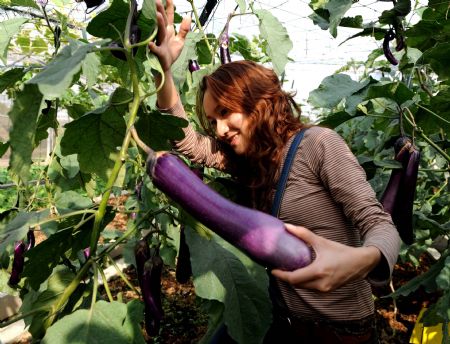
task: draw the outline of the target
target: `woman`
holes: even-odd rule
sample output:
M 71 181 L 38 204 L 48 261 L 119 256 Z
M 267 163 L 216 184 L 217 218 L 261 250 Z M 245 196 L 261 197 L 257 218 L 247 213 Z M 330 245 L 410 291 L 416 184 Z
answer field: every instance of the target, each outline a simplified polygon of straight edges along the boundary
M 197 107 L 200 122 L 209 136 L 200 135 L 189 126 L 185 131 L 186 137 L 176 144 L 176 148 L 195 162 L 229 172 L 250 189 L 253 207 L 270 212 L 276 185 L 288 150 L 298 130 L 305 130 L 303 138 L 295 154 L 277 217 L 287 223 L 286 229 L 308 243 L 313 248 L 314 260 L 309 266 L 292 272 L 273 270 L 270 290 L 274 308 L 274 320 L 264 342 L 298 343 L 376 343 L 374 308 L 369 281 L 383 283 L 388 281 L 398 255 L 400 239 L 389 215 L 384 212 L 357 161 L 344 142 L 334 131 L 316 126 L 307 128 L 299 122 L 294 112 L 300 112 L 291 95 L 282 90 L 278 78 L 271 70 L 249 61 L 240 61 L 223 65 L 201 81 Z M 150 43 L 149 48 L 159 59 L 165 74 L 165 83 L 158 94 L 158 106 L 165 111 L 186 118 L 169 69 L 181 52 L 191 19 L 184 18 L 176 35 L 173 26 L 173 2 L 168 0 L 165 8 L 157 1 L 158 44 Z

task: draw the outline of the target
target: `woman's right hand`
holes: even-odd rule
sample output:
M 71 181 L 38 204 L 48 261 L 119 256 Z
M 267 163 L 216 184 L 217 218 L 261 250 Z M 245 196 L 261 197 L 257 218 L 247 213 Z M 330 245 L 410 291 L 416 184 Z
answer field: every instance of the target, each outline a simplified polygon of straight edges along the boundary
M 174 9 L 173 0 L 167 0 L 165 10 L 161 0 L 157 0 L 156 4 L 157 12 L 157 19 L 158 27 L 157 42 L 149 42 L 149 49 L 157 56 L 164 71 L 168 71 L 172 65 L 180 55 L 185 43 L 186 34 L 190 31 L 191 18 L 187 17 L 184 17 L 180 25 L 179 31 L 176 35 L 174 25 Z

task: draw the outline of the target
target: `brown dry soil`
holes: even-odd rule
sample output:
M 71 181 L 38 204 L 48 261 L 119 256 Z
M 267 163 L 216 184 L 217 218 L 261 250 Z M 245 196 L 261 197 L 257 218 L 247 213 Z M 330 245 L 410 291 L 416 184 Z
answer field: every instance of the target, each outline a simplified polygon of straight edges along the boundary
M 166 268 L 163 272 L 162 281 L 162 292 L 164 315 L 159 336 L 151 338 L 143 331 L 144 336 L 149 343 L 185 344 L 190 343 L 196 343 L 205 334 L 207 327 L 207 316 L 201 310 L 191 281 L 185 284 L 181 284 L 176 281 L 174 270 Z M 379 288 L 373 288 L 373 294 L 375 298 L 377 325 L 381 344 L 408 344 L 418 315 L 421 309 L 436 301 L 439 295 L 429 294 L 420 289 L 406 297 L 401 297 L 394 303 L 392 299 L 382 297 L 390 294 L 392 290 L 390 286 Z M 427 255 L 420 258 L 420 268 L 415 267 L 410 264 L 397 264 L 394 269 L 392 283 L 392 288 L 396 289 L 414 277 L 426 271 L 432 262 Z M 109 285 L 114 299 L 120 293 L 124 301 L 127 302 L 139 296 L 128 287 L 121 279 L 117 277 L 110 281 Z M 126 228 L 127 215 L 118 215 L 107 227 L 121 229 Z M 134 267 L 130 267 L 124 271 L 133 285 L 138 286 Z M 26 344 L 31 343 L 28 335 L 24 335 L 21 339 L 13 344 Z M 120 207 L 124 199 L 117 201 L 110 201 L 111 205 Z

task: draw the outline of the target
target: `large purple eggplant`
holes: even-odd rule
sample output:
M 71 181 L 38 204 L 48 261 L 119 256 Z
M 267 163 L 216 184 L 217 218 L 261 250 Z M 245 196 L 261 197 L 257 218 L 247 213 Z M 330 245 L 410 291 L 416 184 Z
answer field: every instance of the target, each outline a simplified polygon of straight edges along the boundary
M 284 223 L 278 219 L 265 213 L 238 205 L 225 198 L 202 182 L 180 159 L 173 155 L 166 153 L 160 153 L 150 152 L 147 161 L 147 172 L 152 179 L 155 186 L 165 193 L 181 206 L 194 217 L 232 244 L 241 249 L 258 262 L 270 268 L 277 268 L 291 271 L 305 266 L 311 263 L 311 250 L 303 241 L 286 231 Z
M 220 56 L 221 64 L 225 64 L 231 62 L 231 58 L 229 48 L 229 37 L 228 32 L 229 22 L 228 20 L 223 31 L 219 38 L 219 52 Z
M 32 249 L 35 245 L 35 240 L 34 231 L 30 229 L 27 233 L 27 243 L 25 244 L 22 240 L 15 245 L 14 251 L 14 255 L 12 269 L 9 281 L 7 282 L 12 286 L 16 286 L 20 282 L 22 273 L 24 268 L 25 258 L 25 254 L 28 250 Z

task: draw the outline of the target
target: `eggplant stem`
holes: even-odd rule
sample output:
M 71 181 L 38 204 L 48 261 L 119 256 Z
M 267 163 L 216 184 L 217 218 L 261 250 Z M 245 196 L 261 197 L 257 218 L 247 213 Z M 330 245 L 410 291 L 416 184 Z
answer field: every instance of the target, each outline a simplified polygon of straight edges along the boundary
M 414 129 L 415 130 L 416 130 L 420 137 L 421 137 L 431 146 L 443 157 L 450 163 L 450 155 L 449 155 L 443 150 L 433 141 L 425 134 L 424 134 L 422 129 L 421 128 L 417 126 L 415 122 L 410 120 L 406 115 L 405 118 Z M 405 107 L 404 109 L 408 112 L 411 117 L 414 118 L 413 115 L 409 109 L 409 108 Z
M 110 290 L 106 276 L 102 268 L 100 268 L 99 271 L 102 278 L 103 284 L 107 295 L 110 302 L 113 302 L 114 300 Z
M 126 277 L 124 274 L 117 265 L 113 258 L 108 254 L 107 257 L 111 262 L 115 268 L 117 272 L 122 279 L 127 285 L 130 289 L 138 295 L 141 296 L 139 292 L 130 282 Z
M 130 128 L 131 134 L 132 136 L 137 145 L 148 155 L 152 152 L 153 152 L 151 148 L 146 145 L 140 138 L 134 126 L 134 125 Z

